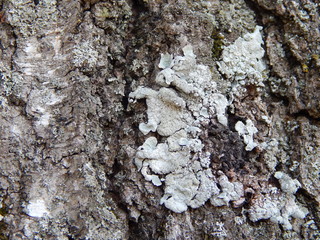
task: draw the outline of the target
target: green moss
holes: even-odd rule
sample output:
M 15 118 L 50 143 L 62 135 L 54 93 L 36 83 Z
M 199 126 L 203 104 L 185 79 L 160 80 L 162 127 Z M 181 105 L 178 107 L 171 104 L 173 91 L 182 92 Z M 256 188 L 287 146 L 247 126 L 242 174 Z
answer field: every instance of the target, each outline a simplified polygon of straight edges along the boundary
M 218 31 L 214 30 L 211 35 L 211 39 L 213 39 L 214 43 L 213 41 L 212 53 L 212 57 L 214 60 L 218 60 L 220 57 L 222 53 L 224 45 L 224 36 L 220 33 Z

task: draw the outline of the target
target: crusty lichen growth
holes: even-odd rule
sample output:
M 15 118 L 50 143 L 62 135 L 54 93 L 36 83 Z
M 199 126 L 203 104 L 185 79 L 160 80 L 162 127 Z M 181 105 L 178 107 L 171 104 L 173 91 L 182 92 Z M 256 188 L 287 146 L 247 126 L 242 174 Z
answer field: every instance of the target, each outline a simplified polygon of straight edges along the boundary
M 318 114 L 317 79 L 319 66 L 318 31 L 305 31 L 318 28 L 319 14 L 315 3 L 304 4 L 300 1 L 275 1 L 251 0 L 260 6 L 259 24 L 267 24 L 256 32 L 256 16 L 245 0 L 213 1 L 112 0 L 108 1 L 89 0 L 29 1 L 15 0 L 1 1 L 7 19 L 1 18 L 1 50 L 3 59 L 0 71 L 4 77 L 1 86 L 1 146 L 0 187 L 13 196 L 10 205 L 10 213 L 3 218 L 12 239 L 132 239 L 202 239 L 220 238 L 241 239 L 257 238 L 268 239 L 320 238 L 315 214 L 319 200 L 319 133 L 317 119 L 311 119 Z M 282 93 L 275 99 L 263 85 L 270 66 L 274 78 L 268 77 L 273 93 Z M 311 114 L 301 120 L 287 112 L 305 115 L 305 108 Z M 265 47 L 271 65 L 263 69 L 262 64 L 269 64 L 262 56 Z M 140 99 L 135 105 L 127 103 L 129 92 L 133 101 Z M 159 52 L 163 52 L 158 68 L 156 62 Z M 282 96 L 289 96 L 290 110 Z M 310 206 L 308 215 L 302 205 Z M 119 209 L 118 205 L 125 206 L 126 212 Z M 189 44 L 193 44 L 198 60 Z M 12 46 L 12 55 L 8 54 L 8 47 Z M 215 86 L 218 81 L 223 93 Z M 260 223 L 251 224 L 249 218 Z M 212 29 L 218 29 L 212 37 Z M 180 46 L 185 46 L 180 55 Z M 10 43 L 7 39 L 16 39 Z
M 2 90 L 2 94 L 6 95 L 4 96 L 8 96 L 12 93 L 14 86 L 15 83 L 14 82 L 12 79 L 12 75 L 10 69 L 1 62 L 0 65 L 0 82 Z
M 205 204 L 208 199 L 213 206 L 229 206 L 231 201 L 233 207 L 241 207 L 245 201 L 244 184 L 238 181 L 231 181 L 223 171 L 212 171 L 207 160 L 207 153 L 203 151 L 205 145 L 198 137 L 204 125 L 198 123 L 208 121 L 211 116 L 215 116 L 220 125 L 228 126 L 225 110 L 229 103 L 224 96 L 215 89 L 215 84 L 211 78 L 210 71 L 206 72 L 206 66 L 198 65 L 190 45 L 183 48 L 184 56 L 175 56 L 167 53 L 162 55 L 158 66 L 163 70 L 156 75 L 156 81 L 161 87 L 158 91 L 144 87 L 139 87 L 129 95 L 133 103 L 135 99 L 146 99 L 148 123 L 140 123 L 139 128 L 142 133 L 146 135 L 153 132 L 165 137 L 163 142 L 159 143 L 156 137 L 148 137 L 142 146 L 138 148 L 135 157 L 135 164 L 146 180 L 151 182 L 156 186 L 164 186 L 164 194 L 160 200 L 160 204 L 175 212 L 179 213 L 187 211 L 188 207 L 198 208 Z M 272 222 L 282 224 L 285 229 L 292 229 L 291 218 L 305 218 L 308 211 L 295 200 L 295 193 L 301 185 L 298 181 L 290 178 L 287 174 L 277 171 L 274 175 L 280 182 L 281 190 L 271 186 L 266 186 L 263 194 L 257 196 L 250 207 L 249 216 L 251 221 L 257 221 L 270 218 Z M 245 35 L 244 39 L 239 39 L 224 55 L 220 64 L 221 69 L 227 73 L 229 77 L 237 81 L 249 78 L 244 71 L 247 67 L 251 70 L 255 84 L 261 84 L 263 80 L 261 73 L 265 68 L 265 64 L 262 59 L 264 51 L 261 47 L 262 41 L 258 26 L 254 33 Z M 245 124 L 239 120 L 235 125 L 235 129 L 243 139 L 246 145 L 245 150 L 250 151 L 257 147 L 266 148 L 271 142 L 258 144 L 253 137 L 259 132 L 249 118 Z M 244 60 L 242 65 L 231 58 L 240 48 L 240 58 Z M 264 115 L 264 120 L 268 125 L 272 122 Z M 202 69 L 202 74 L 206 73 L 207 75 L 198 74 L 198 69 Z
M 236 123 L 235 128 L 239 135 L 243 137 L 243 140 L 246 145 L 246 151 L 252 151 L 257 145 L 257 144 L 253 139 L 253 135 L 257 133 L 258 131 L 258 129 L 254 126 L 253 122 L 249 119 L 247 120 L 246 121 L 246 126 L 243 122 L 239 121 Z
M 130 18 L 132 14 L 131 8 L 130 7 L 127 2 L 128 1 L 120 0 L 110 0 L 112 1 L 105 2 L 101 2 L 94 5 L 93 10 L 93 16 L 95 20 L 95 23 L 100 27 L 108 31 L 115 31 L 119 33 L 123 32 L 128 26 Z
M 227 2 L 225 1 L 220 1 L 219 3 L 221 7 L 216 17 L 215 18 L 218 23 L 218 27 L 224 31 L 224 32 L 235 33 L 238 35 L 241 35 L 249 31 L 253 30 L 256 24 L 254 12 L 247 5 L 244 0 L 232 0 Z
M 73 60 L 74 65 L 78 67 L 86 67 L 91 68 L 97 64 L 98 58 L 98 51 L 93 47 L 91 42 L 86 41 L 86 42 L 79 43 L 74 49 L 73 52 L 74 55 Z
M 248 33 L 241 37 L 237 39 L 234 43 L 224 48 L 221 58 L 221 62 L 218 62 L 219 69 L 226 77 L 232 81 L 236 81 L 233 85 L 237 86 L 239 84 L 243 86 L 252 84 L 258 87 L 263 87 L 264 76 L 264 72 L 266 69 L 266 64 L 263 58 L 265 52 L 262 47 L 263 41 L 261 33 L 262 27 L 257 26 L 253 33 Z M 238 89 L 231 89 L 236 92 L 241 90 L 240 86 Z
M 250 208 L 249 213 L 250 220 L 255 221 L 262 219 L 270 219 L 272 222 L 282 224 L 286 230 L 292 230 L 292 225 L 289 220 L 292 218 L 298 218 L 302 219 L 305 218 L 309 211 L 304 207 L 299 206 L 296 201 L 294 195 L 298 189 L 301 185 L 298 180 L 292 179 L 286 174 L 282 172 L 276 172 L 274 175 L 280 182 L 282 192 L 275 191 L 271 191 L 270 193 L 260 197 L 256 199 L 252 207 Z
M 139 128 L 142 133 L 156 132 L 160 135 L 168 138 L 164 143 L 159 143 L 155 137 L 149 137 L 138 150 L 135 157 L 135 163 L 147 181 L 151 181 L 155 185 L 160 187 L 164 181 L 165 185 L 164 195 L 159 201 L 172 211 L 180 213 L 186 211 L 188 207 L 197 208 L 201 206 L 211 197 L 212 204 L 216 206 L 226 205 L 231 201 L 239 200 L 243 194 L 242 188 L 236 187 L 238 192 L 226 193 L 235 187 L 222 175 L 219 180 L 224 187 L 220 191 L 216 183 L 215 177 L 209 167 L 207 153 L 202 151 L 203 145 L 198 137 L 201 130 L 201 122 L 209 122 L 211 116 L 216 116 L 218 122 L 223 125 L 227 125 L 225 110 L 228 105 L 227 98 L 216 91 L 216 85 L 207 66 L 196 64 L 196 58 L 190 45 L 183 47 L 184 56 L 178 56 L 174 58 L 169 54 L 162 54 L 159 65 L 162 70 L 156 77 L 156 82 L 163 87 L 156 91 L 149 88 L 140 87 L 129 95 L 132 100 L 139 99 L 146 99 L 148 119 L 148 123 L 140 123 Z M 164 179 L 158 175 L 166 175 Z M 175 89 L 168 88 L 171 84 Z
M 17 31 L 24 37 L 27 37 L 44 34 L 51 29 L 52 34 L 55 31 L 59 31 L 59 29 L 55 29 L 54 25 L 51 23 L 57 23 L 58 18 L 57 0 L 43 0 L 39 1 L 39 8 L 41 8 L 41 11 L 36 10 L 34 2 L 35 1 L 15 0 L 13 1 L 6 1 L 8 11 L 6 12 L 8 20 L 11 25 L 15 26 Z

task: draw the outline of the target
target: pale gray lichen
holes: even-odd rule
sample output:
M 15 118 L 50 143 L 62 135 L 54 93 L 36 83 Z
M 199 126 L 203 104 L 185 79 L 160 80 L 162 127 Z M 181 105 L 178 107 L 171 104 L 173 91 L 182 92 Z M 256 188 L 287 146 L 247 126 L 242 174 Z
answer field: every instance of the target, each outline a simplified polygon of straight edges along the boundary
M 84 178 L 84 186 L 91 188 L 90 192 L 95 202 L 90 205 L 88 209 L 92 214 L 85 218 L 85 223 L 88 228 L 85 239 L 97 239 L 101 240 L 106 239 L 125 239 L 126 231 L 122 231 L 127 227 L 122 221 L 122 215 L 121 211 L 117 211 L 110 203 L 110 200 L 106 202 L 106 198 L 103 193 L 103 188 L 105 185 L 106 178 L 102 170 L 98 168 L 93 167 L 92 162 L 89 161 L 83 165 L 81 170 Z M 94 218 L 91 216 L 97 216 Z
M 225 115 L 225 110 L 229 104 L 225 96 L 221 94 L 217 93 L 212 95 L 213 103 L 213 105 L 215 108 L 218 121 L 225 126 L 227 126 L 228 122 L 227 118 Z
M 284 164 L 288 164 L 290 159 L 291 159 L 291 148 L 289 144 L 289 139 L 286 137 L 275 135 L 274 137 L 267 140 L 267 141 L 263 142 L 258 146 L 264 149 L 264 160 L 268 168 L 272 173 L 275 172 L 276 166 L 280 163 Z M 279 129 L 283 129 L 283 125 L 280 122 L 276 123 L 276 128 Z
M 179 168 L 186 166 L 188 162 L 190 157 L 190 153 L 188 148 L 183 149 L 179 151 L 170 151 L 169 147 L 167 143 L 157 143 L 157 139 L 154 137 L 149 137 L 142 146 L 140 146 L 136 154 L 136 158 L 135 162 L 138 167 L 142 169 L 148 166 L 154 173 L 159 174 L 167 174 L 172 172 Z
M 299 162 L 299 168 L 301 183 L 304 189 L 307 190 L 310 195 L 314 196 L 317 201 L 320 202 L 320 187 L 319 189 L 320 179 L 319 177 L 320 173 L 320 131 L 318 125 L 312 125 L 307 121 L 303 124 L 300 123 L 300 131 L 304 133 L 304 137 L 308 139 L 308 141 L 304 142 L 301 147 L 300 151 L 302 158 Z
M 255 85 L 259 88 L 264 86 L 263 82 L 265 78 L 266 66 L 265 60 L 263 58 L 265 52 L 262 46 L 264 43 L 260 32 L 263 27 L 256 26 L 254 33 L 248 33 L 243 36 L 239 38 L 232 44 L 224 48 L 221 58 L 222 58 L 222 61 L 218 62 L 219 71 L 226 76 L 226 78 L 231 81 L 227 84 L 230 89 L 231 99 L 234 96 L 238 96 L 245 92 L 247 88 L 241 87 L 247 85 Z
M 245 34 L 242 38 L 238 38 L 232 45 L 225 47 L 222 53 L 222 61 L 218 62 L 219 70 L 229 78 L 239 81 L 249 77 L 256 81 L 256 83 L 261 83 L 263 79 L 263 75 L 262 72 L 266 69 L 266 65 L 263 59 L 264 53 L 265 52 L 261 45 L 263 44 L 262 36 L 260 32 L 263 27 L 257 26 L 254 32 Z
M 159 63 L 158 66 L 159 68 L 164 69 L 172 67 L 173 58 L 172 54 L 165 53 L 167 54 L 161 54 L 161 58 Z
M 168 54 L 162 54 L 160 60 L 159 67 L 164 69 L 156 76 L 156 82 L 160 85 L 166 87 L 173 86 L 183 95 L 187 106 L 191 111 L 194 117 L 199 118 L 197 117 L 209 118 L 217 115 L 218 122 L 224 125 L 227 125 L 227 119 L 225 115 L 225 111 L 229 103 L 225 96 L 219 93 L 218 94 L 216 82 L 213 81 L 211 72 L 208 66 L 196 63 L 196 57 L 193 52 L 192 47 L 189 45 L 183 48 L 184 56 L 177 56 L 173 58 Z
M 265 161 L 269 170 L 274 171 L 278 163 L 278 160 L 276 154 L 277 153 L 279 152 L 279 147 L 278 149 L 279 142 L 274 137 L 266 142 L 263 143 L 262 146 L 266 151 L 265 150 L 264 157 Z
M 2 62 L 0 62 L 0 81 L 4 91 L 2 92 L 7 96 L 11 94 L 14 88 L 15 83 L 12 78 L 12 74 L 9 68 L 10 67 L 6 65 Z
M 218 182 L 220 186 L 221 190 L 221 192 L 217 195 L 212 196 L 210 199 L 211 204 L 215 206 L 221 206 L 228 205 L 230 201 L 238 201 L 238 205 L 244 202 L 245 201 L 244 196 L 244 191 L 242 183 L 238 182 L 229 182 L 228 177 L 222 173 L 224 172 L 219 171 L 220 177 L 218 178 Z
M 94 5 L 92 9 L 94 19 L 96 24 L 101 28 L 107 30 L 112 30 L 112 31 L 121 33 L 121 31 L 125 30 L 128 26 L 129 21 L 131 16 L 132 16 L 132 12 L 131 8 L 127 2 L 128 1 L 122 0 L 109 0 L 111 1 L 103 2 L 99 2 Z
M 161 198 L 160 203 L 165 205 L 166 207 L 175 212 L 180 213 L 186 211 L 188 207 L 188 205 L 195 195 L 200 184 L 200 181 L 196 177 L 194 173 L 184 169 L 179 172 L 174 173 L 167 176 L 165 180 L 166 182 L 166 186 L 164 196 Z
M 134 59 L 132 63 L 131 70 L 135 72 L 136 72 L 140 69 L 145 76 L 149 71 L 148 66 L 148 62 L 141 60 Z
M 214 2 L 208 1 L 204 1 L 213 4 L 219 4 L 220 8 L 219 13 L 214 15 L 216 28 L 222 29 L 227 32 L 238 33 L 246 32 L 249 30 L 253 30 L 256 23 L 256 19 L 253 10 L 248 7 L 244 0 L 231 0 L 227 1 L 218 1 L 220 2 L 212 1 Z M 203 1 L 199 1 L 200 3 Z
M 300 182 L 296 179 L 291 179 L 287 174 L 277 171 L 274 175 L 279 181 L 281 186 L 281 190 L 286 193 L 294 194 L 301 186 Z
M 80 67 L 84 67 L 82 66 L 87 65 L 88 67 L 92 67 L 95 66 L 98 60 L 99 53 L 98 52 L 93 46 L 91 42 L 87 41 L 86 41 L 79 44 L 73 49 L 73 55 L 74 53 L 73 60 L 72 60 L 75 66 Z
M 35 5 L 33 1 L 16 0 L 14 1 L 7 1 L 8 6 L 7 16 L 9 21 L 11 25 L 15 26 L 16 31 L 24 37 L 35 36 L 33 35 L 46 33 L 46 31 L 50 31 L 52 33 L 62 31 L 62 26 L 61 28 L 52 25 L 52 22 L 57 22 L 59 14 L 57 11 L 59 11 L 57 7 L 58 4 L 56 0 L 44 0 L 39 2 L 38 9 L 35 9 Z
M 50 216 L 50 213 L 47 208 L 46 205 L 45 201 L 43 199 L 39 198 L 40 199 L 34 199 L 30 201 L 26 208 L 28 216 L 40 218 L 45 216 L 46 215 Z
M 197 172 L 196 174 L 197 178 L 200 182 L 200 185 L 196 194 L 192 200 L 191 200 L 189 205 L 193 208 L 197 208 L 205 204 L 205 203 L 210 197 L 214 195 L 219 194 L 219 189 L 216 183 L 216 181 L 210 169 L 205 169 L 207 170 L 202 170 Z
M 180 213 L 186 211 L 189 206 L 193 208 L 197 208 L 201 206 L 214 194 L 218 194 L 219 190 L 213 178 L 211 170 L 206 170 L 195 173 L 189 169 L 185 168 L 168 175 L 165 180 L 166 184 L 165 192 L 163 196 L 160 201 L 160 203 L 165 205 L 166 207 L 175 212 Z
M 266 195 L 262 195 L 254 201 L 254 203 L 249 210 L 249 217 L 251 221 L 257 221 L 261 219 L 270 219 L 272 222 L 282 224 L 286 230 L 291 230 L 292 226 L 290 220 L 292 217 L 301 219 L 305 218 L 308 213 L 307 209 L 298 205 L 294 195 L 299 187 L 300 187 L 300 183 L 296 180 L 291 179 L 287 174 L 280 172 L 276 172 L 275 177 L 279 180 L 281 187 L 282 192 L 278 191 L 272 191 Z
M 215 237 L 222 238 L 227 237 L 227 233 L 223 222 L 216 222 L 216 227 L 211 234 L 211 235 Z
M 272 222 L 282 224 L 284 228 L 288 230 L 292 229 L 292 226 L 290 222 L 291 217 L 295 218 L 299 218 L 301 219 L 305 218 L 308 212 L 306 208 L 301 207 L 297 204 L 293 195 L 288 195 L 281 194 L 275 197 L 266 196 L 257 200 L 254 205 L 250 208 L 249 213 L 249 217 L 251 221 L 257 221 L 263 219 L 270 219 Z
M 252 151 L 257 145 L 257 144 L 253 139 L 253 135 L 258 132 L 257 128 L 254 126 L 253 122 L 249 119 L 246 120 L 246 126 L 243 122 L 239 121 L 236 123 L 235 128 L 239 135 L 243 137 L 243 140 L 246 145 L 246 151 Z
M 162 88 L 158 91 L 153 90 L 148 88 L 139 87 L 136 91 L 130 94 L 130 98 L 137 99 L 146 99 L 148 107 L 148 123 L 141 123 L 139 126 L 140 131 L 147 135 L 150 131 L 154 132 L 157 131 L 160 135 L 165 136 L 169 136 L 173 134 L 180 129 L 186 127 L 184 119 L 183 109 L 186 105 L 184 100 L 178 96 L 174 90 L 167 88 Z
M 184 56 L 173 56 L 169 54 L 162 54 L 159 65 L 162 70 L 156 75 L 156 81 L 161 87 L 158 91 L 141 86 L 129 95 L 131 103 L 138 99 L 146 99 L 148 121 L 139 125 L 140 130 L 144 135 L 155 132 L 164 137 L 168 137 L 160 144 L 155 137 L 149 137 L 138 149 L 135 156 L 135 164 L 146 180 L 151 182 L 156 186 L 160 186 L 165 182 L 164 195 L 159 202 L 174 212 L 180 213 L 186 211 L 188 207 L 197 208 L 201 206 L 213 196 L 217 194 L 217 199 L 212 201 L 216 205 L 226 205 L 231 201 L 239 200 L 243 195 L 243 186 L 239 183 L 230 183 L 225 175 L 220 177 L 219 181 L 223 186 L 221 190 L 217 186 L 217 182 L 210 168 L 210 153 L 203 151 L 203 144 L 198 137 L 201 130 L 201 122 L 214 121 L 215 116 L 218 122 L 224 125 L 228 124 L 225 112 L 229 103 L 224 95 L 220 94 L 217 90 L 209 68 L 196 62 L 196 58 L 190 45 L 183 48 Z M 219 198 L 222 202 L 217 203 Z

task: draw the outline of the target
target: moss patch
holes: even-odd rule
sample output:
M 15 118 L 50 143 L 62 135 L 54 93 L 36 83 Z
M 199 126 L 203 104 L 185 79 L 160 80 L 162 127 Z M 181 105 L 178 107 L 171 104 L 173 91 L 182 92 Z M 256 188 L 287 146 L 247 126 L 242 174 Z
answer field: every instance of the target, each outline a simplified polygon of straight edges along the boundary
M 211 35 L 211 39 L 213 39 L 212 56 L 212 57 L 214 60 L 218 60 L 220 57 L 222 53 L 224 44 L 224 37 L 221 33 L 216 30 L 214 30 Z

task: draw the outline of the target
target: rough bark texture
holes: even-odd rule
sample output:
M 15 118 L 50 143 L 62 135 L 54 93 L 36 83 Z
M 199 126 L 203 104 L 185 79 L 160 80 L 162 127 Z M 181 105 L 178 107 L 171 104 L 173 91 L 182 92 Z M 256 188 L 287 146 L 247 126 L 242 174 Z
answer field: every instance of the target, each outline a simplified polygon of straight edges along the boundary
M 320 167 L 320 23 L 319 17 L 320 5 L 318 0 L 231 0 L 227 1 L 157 0 L 1 0 L 0 29 L 0 89 L 0 239 L 305 239 L 319 239 Z

